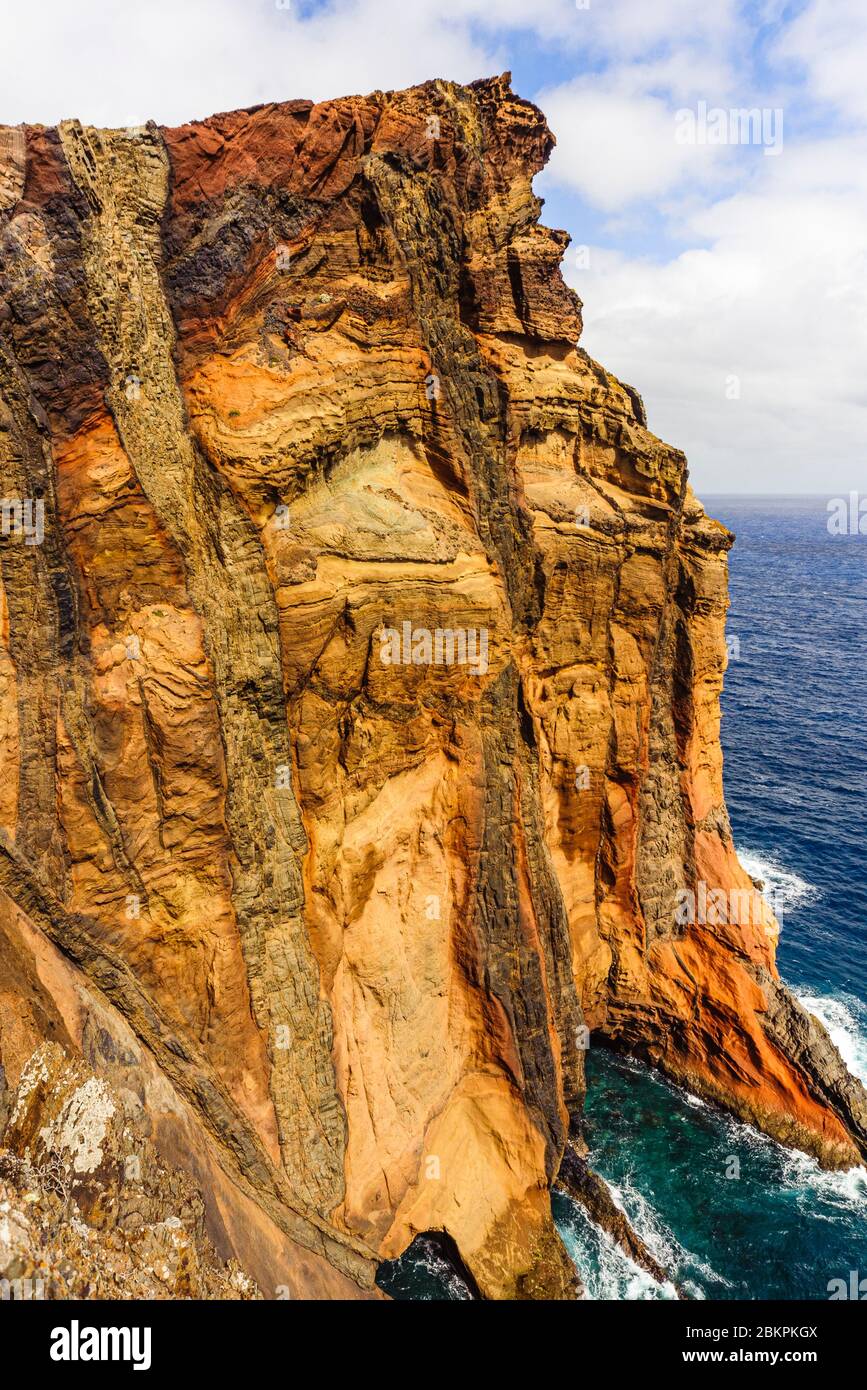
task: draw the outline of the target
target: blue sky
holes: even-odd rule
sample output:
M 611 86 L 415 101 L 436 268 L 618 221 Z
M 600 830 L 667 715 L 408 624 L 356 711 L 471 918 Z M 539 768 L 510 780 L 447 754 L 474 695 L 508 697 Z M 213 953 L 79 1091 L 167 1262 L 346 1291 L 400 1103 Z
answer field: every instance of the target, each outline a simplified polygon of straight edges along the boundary
M 643 393 L 652 429 L 687 451 L 697 491 L 817 492 L 832 495 L 867 487 L 867 0 L 714 0 L 590 0 L 586 7 L 567 0 L 157 0 L 139 6 L 114 0 L 40 0 L 39 6 L 19 7 L 6 27 L 0 121 L 54 121 L 73 115 L 93 124 L 173 123 L 260 101 L 401 87 L 436 76 L 462 81 L 511 69 L 515 90 L 540 102 L 559 141 L 536 187 L 546 201 L 544 220 L 572 233 L 563 273 L 585 301 L 584 347 Z M 714 113 L 756 109 L 776 122 L 772 149 L 729 122 L 723 143 L 692 143 L 678 137 L 680 114 L 702 107 Z

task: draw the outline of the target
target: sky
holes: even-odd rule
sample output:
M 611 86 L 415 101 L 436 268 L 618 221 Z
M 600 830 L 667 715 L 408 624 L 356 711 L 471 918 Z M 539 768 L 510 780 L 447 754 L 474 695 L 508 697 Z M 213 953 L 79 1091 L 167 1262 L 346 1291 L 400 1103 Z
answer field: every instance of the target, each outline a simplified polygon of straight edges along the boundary
M 534 182 L 545 203 L 543 222 L 571 233 L 563 274 L 584 300 L 584 348 L 643 395 L 651 430 L 686 451 L 696 491 L 843 494 L 867 484 L 867 0 L 514 0 L 40 0 L 39 5 L 3 0 L 0 123 L 51 123 L 72 116 L 97 125 L 173 124 L 264 101 L 329 97 L 403 87 L 439 76 L 460 82 L 511 70 L 514 90 L 541 105 L 559 142 L 547 168 Z M 736 115 L 755 110 L 756 122 Z

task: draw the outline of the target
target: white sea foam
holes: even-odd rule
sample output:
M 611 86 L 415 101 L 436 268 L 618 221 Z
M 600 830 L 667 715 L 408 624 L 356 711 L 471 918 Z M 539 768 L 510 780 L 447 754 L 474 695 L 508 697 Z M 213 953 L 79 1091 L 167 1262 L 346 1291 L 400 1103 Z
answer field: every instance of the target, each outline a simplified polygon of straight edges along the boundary
M 560 1226 L 561 1235 L 581 1277 L 585 1290 L 585 1299 L 593 1301 L 600 1300 L 639 1301 L 676 1299 L 678 1293 L 671 1283 L 659 1284 L 650 1274 L 634 1263 L 611 1236 L 593 1222 L 581 1206 L 569 1199 L 569 1222 Z
M 446 1286 L 452 1299 L 458 1301 L 466 1301 L 470 1296 L 466 1283 L 455 1271 L 452 1266 L 429 1241 L 424 1240 L 416 1250 L 416 1255 L 421 1265 L 435 1281 Z
M 798 1151 L 786 1150 L 782 1177 L 785 1186 L 799 1193 L 799 1204 L 813 1218 L 832 1219 L 841 1212 L 862 1216 L 867 1198 L 867 1168 L 860 1167 L 842 1171 L 829 1171 L 821 1169 L 814 1159 Z M 823 1213 L 816 1207 L 817 1196 L 830 1211 Z
M 683 1282 L 688 1280 L 690 1273 L 699 1274 L 705 1280 L 729 1286 L 729 1282 L 708 1264 L 685 1248 L 664 1223 L 655 1208 L 627 1174 L 623 1177 L 621 1185 L 608 1184 L 613 1198 L 659 1263 Z
M 786 1147 L 734 1116 L 721 1113 L 720 1122 L 733 1147 L 739 1145 L 764 1160 L 778 1155 L 781 1159 L 780 1186 L 798 1193 L 798 1205 L 813 1220 L 830 1220 L 841 1214 L 862 1216 L 867 1202 L 867 1168 L 862 1166 L 842 1171 L 823 1170 L 814 1158 L 798 1150 Z M 813 1012 L 818 1013 L 810 1004 L 810 996 L 803 996 L 800 1001 Z M 840 1006 L 839 999 L 825 1002 Z
M 823 1023 L 850 1073 L 867 1085 L 867 1010 L 856 1000 L 847 996 L 823 995 L 800 993 L 797 997 L 807 1010 Z
M 867 1085 L 867 1008 L 856 999 L 847 996 L 806 993 L 797 994 L 801 1003 L 824 1024 L 850 1072 Z M 817 898 L 820 891 L 798 875 L 785 868 L 773 859 L 747 849 L 737 853 L 741 864 L 752 877 L 761 881 L 772 906 L 783 913 Z
M 797 874 L 785 868 L 772 858 L 749 849 L 738 850 L 738 857 L 742 866 L 751 877 L 762 882 L 764 893 L 774 910 L 782 914 L 817 898 L 819 894 L 818 889 Z

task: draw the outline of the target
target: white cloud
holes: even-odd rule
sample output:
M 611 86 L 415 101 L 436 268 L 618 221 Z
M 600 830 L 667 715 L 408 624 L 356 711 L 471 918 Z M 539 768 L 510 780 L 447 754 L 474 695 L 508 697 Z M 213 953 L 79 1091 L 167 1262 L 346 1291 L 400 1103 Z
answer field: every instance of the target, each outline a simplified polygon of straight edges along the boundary
M 839 490 L 864 485 L 867 394 L 861 366 L 867 358 L 867 150 L 865 89 L 867 14 L 862 0 L 812 0 L 791 23 L 778 0 L 769 0 L 761 19 L 777 30 L 769 53 L 784 66 L 775 69 L 751 51 L 757 33 L 728 6 L 701 8 L 701 19 L 683 15 L 651 53 L 627 42 L 618 23 L 608 30 L 608 60 L 599 71 L 544 93 L 541 98 L 559 142 L 542 186 L 580 196 L 570 228 L 577 243 L 588 242 L 581 218 L 606 226 L 611 246 L 593 245 L 589 271 L 567 259 L 566 274 L 585 301 L 585 348 L 643 392 L 652 429 L 688 451 L 695 483 L 702 490 Z M 672 137 L 672 110 L 702 100 L 725 107 L 784 106 L 784 143 L 775 159 L 739 146 L 678 146 Z M 836 117 L 850 133 L 826 139 L 807 133 Z M 617 250 L 627 236 L 644 250 L 629 256 Z M 641 22 L 631 4 L 617 5 L 617 16 Z
M 776 47 L 777 55 L 792 62 L 805 73 L 808 89 L 813 97 L 842 114 L 860 121 L 867 119 L 867 10 L 863 0 L 812 0 L 781 34 Z
M 648 54 L 664 51 L 694 49 L 712 63 L 722 45 L 730 46 L 743 31 L 737 0 L 717 0 L 712 4 L 696 4 L 694 0 L 604 0 L 590 0 L 588 9 L 577 11 L 576 24 L 577 40 L 584 52 L 620 63 L 639 59 L 645 61 Z
M 769 161 L 759 184 L 693 214 L 685 231 L 710 244 L 657 263 L 592 248 L 590 269 L 566 272 L 585 301 L 585 347 L 642 392 L 648 405 L 651 429 L 687 450 L 698 490 L 753 491 L 844 490 L 864 483 L 867 400 L 863 366 L 867 355 L 867 138 L 788 151 L 784 160 Z
M 166 125 L 262 102 L 304 97 L 315 99 L 406 86 L 440 75 L 467 82 L 508 65 L 502 40 L 489 32 L 482 41 L 474 36 L 469 23 L 478 5 L 460 2 L 447 12 L 433 0 L 344 0 L 307 16 L 297 5 L 281 11 L 272 0 L 152 0 L 145 4 L 84 0 L 40 0 L 39 5 L 22 5 L 4 32 L 0 121 L 51 124 L 70 115 L 100 125 L 133 124 L 150 117 Z
M 623 82 L 614 87 L 606 80 L 586 78 L 540 93 L 538 99 L 558 140 L 545 180 L 573 189 L 593 205 L 609 213 L 645 199 L 662 196 L 688 181 L 692 187 L 721 177 L 731 158 L 731 149 L 724 146 L 700 146 L 678 143 L 676 136 L 676 106 L 669 100 L 627 89 Z

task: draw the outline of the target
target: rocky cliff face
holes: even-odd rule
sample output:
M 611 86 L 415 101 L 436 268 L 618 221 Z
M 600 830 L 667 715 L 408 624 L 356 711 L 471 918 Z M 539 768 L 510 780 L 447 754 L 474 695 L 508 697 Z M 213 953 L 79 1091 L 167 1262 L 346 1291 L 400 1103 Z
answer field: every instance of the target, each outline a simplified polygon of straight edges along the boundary
M 774 963 L 776 926 L 735 857 L 723 797 L 718 735 L 729 537 L 689 492 L 684 456 L 649 433 L 640 399 L 578 348 L 581 306 L 559 275 L 566 235 L 542 228 L 531 184 L 554 143 L 541 114 L 500 79 L 326 102 L 270 105 L 177 128 L 0 130 L 0 488 L 4 497 L 0 623 L 0 1058 L 10 1088 L 47 1039 L 136 1101 L 160 1162 L 185 1169 L 203 1195 L 209 1236 L 222 1260 L 236 1259 L 268 1296 L 338 1297 L 374 1294 L 375 1269 L 425 1231 L 446 1232 L 484 1297 L 573 1296 L 579 1284 L 550 1218 L 550 1189 L 580 1134 L 587 1037 L 649 1059 L 679 1082 L 832 1166 L 855 1164 L 867 1153 L 867 1100 L 820 1027 L 780 985 Z
M 127 1088 L 118 1091 L 78 1059 L 70 1059 L 56 1043 L 44 1043 L 33 1054 L 22 1073 L 8 1109 L 0 1163 L 0 1298 L 7 1299 L 252 1299 L 259 1296 L 254 1284 L 234 1262 L 222 1268 L 205 1230 L 205 1203 L 188 1174 L 165 1165 L 149 1136 L 150 1119 L 138 1097 Z

